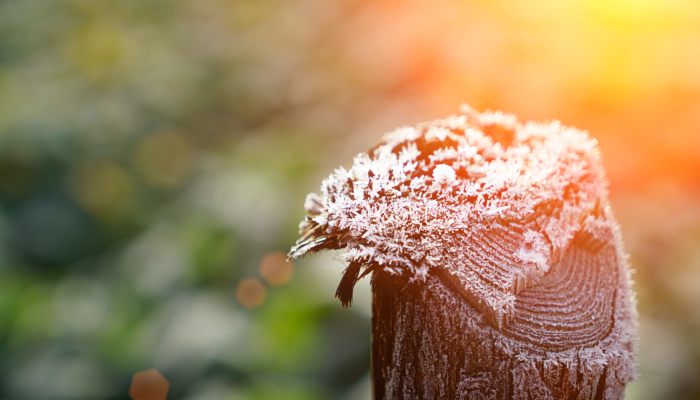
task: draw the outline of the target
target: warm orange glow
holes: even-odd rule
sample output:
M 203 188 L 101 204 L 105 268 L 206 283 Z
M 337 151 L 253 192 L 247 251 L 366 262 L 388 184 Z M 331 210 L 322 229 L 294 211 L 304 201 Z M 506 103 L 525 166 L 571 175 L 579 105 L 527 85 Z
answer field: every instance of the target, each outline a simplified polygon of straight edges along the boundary
M 292 263 L 288 261 L 286 255 L 280 252 L 274 252 L 266 255 L 262 260 L 260 266 L 260 275 L 272 286 L 280 286 L 288 282 L 292 276 L 294 267 Z
M 629 154 L 623 158 L 606 157 L 605 162 L 613 185 L 641 186 L 655 179 L 700 180 L 700 171 L 695 167 L 695 155 L 700 148 L 700 48 L 700 3 L 683 0 L 586 0 L 562 2 L 548 0 L 459 2 L 434 4 L 415 1 L 366 3 L 363 11 L 349 21 L 346 53 L 357 76 L 366 81 L 383 85 L 404 102 L 418 102 L 420 109 L 435 108 L 434 116 L 452 111 L 458 103 L 467 102 L 476 108 L 508 110 L 526 119 L 556 119 L 589 130 L 599 139 L 604 154 Z M 650 164 L 639 160 L 655 160 Z
M 151 369 L 134 374 L 129 391 L 129 396 L 134 400 L 166 400 L 170 384 L 156 369 Z
M 251 277 L 242 280 L 239 284 L 236 291 L 236 299 L 244 308 L 254 308 L 262 305 L 265 300 L 267 293 L 267 288 L 257 278 Z

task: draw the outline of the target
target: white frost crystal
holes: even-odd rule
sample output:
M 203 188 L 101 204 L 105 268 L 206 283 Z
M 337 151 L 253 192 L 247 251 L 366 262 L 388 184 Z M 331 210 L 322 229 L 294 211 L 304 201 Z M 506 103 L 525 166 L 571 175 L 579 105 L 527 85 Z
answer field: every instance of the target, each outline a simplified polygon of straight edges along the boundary
M 321 195 L 307 198 L 308 219 L 301 225 L 304 235 L 289 254 L 293 257 L 324 248 L 345 248 L 347 261 L 357 265 L 379 267 L 393 274 L 409 274 L 412 281 L 421 281 L 430 269 L 444 269 L 460 280 L 469 294 L 481 299 L 485 312 L 500 324 L 513 312 L 516 294 L 535 279 L 548 271 L 554 256 L 566 247 L 580 228 L 580 219 L 588 214 L 607 193 L 596 142 L 582 131 L 562 126 L 559 122 L 539 123 L 519 123 L 514 116 L 498 112 L 477 113 L 466 107 L 465 113 L 411 127 L 402 127 L 385 135 L 382 142 L 369 152 L 357 154 L 350 170 L 338 169 L 322 182 Z M 474 244 L 479 238 L 499 232 L 522 244 L 505 250 L 501 260 L 485 258 L 490 267 L 485 269 L 470 262 L 470 254 L 483 259 L 488 253 Z
M 498 350 L 517 363 L 508 379 L 527 383 L 511 393 L 513 398 L 553 398 L 560 381 L 542 373 L 543 369 L 569 371 L 561 374 L 577 379 L 576 369 L 598 386 L 596 397 L 617 398 L 634 375 L 633 353 L 635 309 L 629 285 L 629 273 L 617 225 L 609 208 L 606 183 L 596 142 L 584 132 L 555 123 L 519 122 L 514 116 L 496 112 L 479 113 L 464 105 L 461 114 L 389 132 L 374 149 L 356 156 L 350 169 L 339 168 L 321 183 L 321 195 L 308 195 L 305 205 L 308 215 L 301 225 L 302 236 L 289 254 L 292 258 L 323 249 L 345 249 L 344 258 L 349 264 L 336 294 L 346 306 L 350 302 L 353 288 L 362 271 L 405 277 L 408 284 L 422 284 L 432 294 L 448 305 L 435 313 L 461 313 L 470 333 L 485 338 L 484 351 Z M 534 397 L 519 392 L 539 381 Z M 591 383 L 571 382 L 585 393 Z M 434 315 L 451 322 L 452 315 Z M 498 385 L 489 379 L 477 384 Z
M 480 235 L 508 222 L 519 226 L 527 246 L 517 250 L 513 257 L 521 261 L 518 274 L 526 277 L 548 271 L 549 256 L 567 245 L 579 227 L 579 218 L 606 194 L 596 142 L 579 130 L 564 127 L 558 122 L 520 124 L 514 116 L 496 112 L 477 113 L 466 107 L 465 113 L 411 127 L 402 127 L 385 135 L 382 142 L 369 152 L 358 154 L 349 170 L 339 169 L 322 182 L 321 196 L 307 198 L 308 219 L 301 225 L 304 232 L 314 231 L 312 235 L 305 235 L 291 252 L 291 257 L 298 257 L 308 251 L 331 247 L 344 248 L 354 261 L 366 264 L 372 252 L 372 261 L 382 261 L 380 267 L 394 273 L 415 275 L 418 268 L 442 268 L 468 279 L 460 258 L 446 264 L 445 256 L 464 247 L 469 238 Z M 544 208 L 550 211 L 546 220 L 538 221 L 538 216 Z M 500 283 L 509 287 L 508 278 L 502 278 Z M 315 239 L 317 244 L 310 247 L 308 241 Z
M 456 178 L 456 174 L 453 168 L 449 166 L 444 164 L 440 164 L 435 167 L 433 171 L 433 180 L 438 183 L 446 183 L 448 184 L 454 182 Z

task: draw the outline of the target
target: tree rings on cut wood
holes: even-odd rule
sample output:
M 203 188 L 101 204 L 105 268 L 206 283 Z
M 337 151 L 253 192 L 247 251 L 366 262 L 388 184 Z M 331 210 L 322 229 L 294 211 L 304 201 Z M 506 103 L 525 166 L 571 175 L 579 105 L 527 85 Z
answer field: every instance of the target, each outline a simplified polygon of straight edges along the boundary
M 622 399 L 625 385 L 635 377 L 636 310 L 631 289 L 629 270 L 617 224 L 610 210 L 606 182 L 596 142 L 585 133 L 556 123 L 519 122 L 514 116 L 496 112 L 479 113 L 465 106 L 459 115 L 396 130 L 385 135 L 377 146 L 356 156 L 350 169 L 337 168 L 322 184 L 320 195 L 310 195 L 305 203 L 308 215 L 300 226 L 302 236 L 289 253 L 292 258 L 324 249 L 343 249 L 348 264 L 335 295 L 346 305 L 350 305 L 354 284 L 366 274 L 371 274 L 373 298 L 372 335 L 372 367 L 375 398 L 564 399 Z

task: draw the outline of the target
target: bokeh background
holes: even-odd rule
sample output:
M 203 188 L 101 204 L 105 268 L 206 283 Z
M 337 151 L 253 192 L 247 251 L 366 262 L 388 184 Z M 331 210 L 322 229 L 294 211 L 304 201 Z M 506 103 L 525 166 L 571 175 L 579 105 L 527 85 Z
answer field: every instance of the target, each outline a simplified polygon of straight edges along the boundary
M 0 3 L 0 399 L 126 399 L 133 373 L 155 367 L 171 382 L 170 399 L 367 399 L 369 395 L 369 299 L 366 281 L 356 292 L 354 308 L 345 311 L 332 297 L 343 267 L 334 255 L 318 255 L 290 266 L 282 256 L 295 240 L 304 198 L 334 166 L 347 165 L 354 154 L 372 146 L 385 130 L 455 113 L 460 103 L 517 113 L 522 119 L 558 120 L 590 131 L 599 140 L 611 184 L 611 196 L 634 268 L 640 313 L 640 379 L 629 387 L 627 399 L 700 399 L 700 3 L 694 0 L 465 1 L 261 0 L 5 0 Z

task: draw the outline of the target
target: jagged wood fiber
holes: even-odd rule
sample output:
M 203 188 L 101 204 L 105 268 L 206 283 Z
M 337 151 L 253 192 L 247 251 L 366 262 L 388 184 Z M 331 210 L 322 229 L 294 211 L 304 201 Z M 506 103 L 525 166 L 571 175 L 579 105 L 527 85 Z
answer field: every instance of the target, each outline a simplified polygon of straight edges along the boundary
M 500 330 L 477 311 L 448 274 L 437 274 L 428 278 L 424 285 L 411 285 L 403 278 L 377 272 L 373 277 L 372 358 L 375 399 L 622 399 L 625 385 L 632 377 L 632 342 L 625 335 L 625 326 L 632 318 L 625 286 L 618 286 L 620 276 L 624 273 L 615 250 L 610 244 L 594 252 L 582 242 L 575 241 L 541 283 L 521 293 L 516 306 L 516 319 L 505 329 Z
M 291 258 L 318 250 L 344 248 L 348 265 L 335 294 L 346 307 L 351 302 L 353 285 L 366 274 L 372 275 L 372 366 L 375 399 L 617 399 L 623 397 L 625 384 L 634 378 L 635 307 L 630 286 L 629 272 L 618 228 L 608 204 L 605 180 L 596 146 L 585 133 L 555 124 L 520 124 L 514 117 L 498 113 L 478 113 L 466 107 L 460 115 L 389 133 L 381 144 L 356 158 L 351 170 L 338 169 L 322 184 L 323 196 L 309 195 L 305 206 L 309 214 L 301 226 L 302 236 L 290 253 Z

